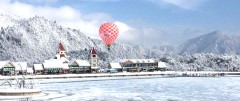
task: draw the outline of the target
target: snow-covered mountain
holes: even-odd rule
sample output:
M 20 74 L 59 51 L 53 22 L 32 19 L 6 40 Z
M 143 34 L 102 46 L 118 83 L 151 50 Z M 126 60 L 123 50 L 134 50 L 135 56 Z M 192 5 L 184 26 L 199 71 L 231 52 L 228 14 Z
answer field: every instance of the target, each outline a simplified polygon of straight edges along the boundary
M 76 29 L 66 28 L 58 25 L 56 21 L 50 21 L 45 18 L 37 16 L 27 19 L 16 16 L 9 14 L 0 14 L 0 28 L 1 26 L 0 35 L 0 60 L 23 61 L 27 61 L 31 67 L 33 63 L 42 63 L 44 59 L 48 59 L 55 55 L 59 46 L 58 46 L 60 41 L 62 42 L 66 50 L 68 55 L 70 55 L 72 59 L 76 58 L 81 59 L 87 59 L 89 51 L 92 47 L 95 47 L 99 55 L 102 66 L 104 61 L 109 61 L 106 59 L 110 59 L 110 61 L 118 61 L 119 59 L 132 58 L 155 58 L 167 63 L 168 67 L 172 70 L 186 70 L 190 69 L 211 70 L 230 70 L 234 71 L 239 70 L 240 62 L 240 56 L 236 55 L 223 55 L 211 54 L 214 53 L 233 53 L 240 54 L 240 45 L 239 36 L 234 36 L 234 37 L 226 35 L 220 32 L 214 32 L 189 40 L 185 43 L 180 48 L 175 48 L 169 45 L 161 46 L 161 45 L 150 48 L 146 48 L 140 45 L 125 44 L 119 43 L 114 43 L 109 52 L 106 46 L 101 40 L 97 39 L 93 39 L 87 36 L 83 33 Z M 211 53 L 209 54 L 188 54 L 178 55 L 174 53 L 174 50 L 180 50 L 180 53 Z
M 219 31 L 215 31 L 195 38 L 189 40 L 180 46 L 179 49 L 180 50 L 179 52 L 180 54 L 187 53 L 206 53 L 223 54 L 240 54 L 240 36 L 233 35 L 229 35 L 222 33 L 224 32 Z
M 138 45 L 132 45 L 116 43 L 112 46 L 110 51 L 107 50 L 107 48 L 101 40 L 95 39 L 88 37 L 84 34 L 78 30 L 69 28 L 65 28 L 59 25 L 58 25 L 56 21 L 50 21 L 46 18 L 37 16 L 27 19 L 15 16 L 8 14 L 0 14 L 0 25 L 1 29 L 0 34 L 0 60 L 22 61 L 26 61 L 31 64 L 36 63 L 41 63 L 45 59 L 51 58 L 57 51 L 60 40 L 72 58 L 81 58 L 85 57 L 80 53 L 95 47 L 99 53 L 101 59 L 108 57 L 112 60 L 124 58 L 151 58 L 149 54 L 154 53 L 154 57 L 157 57 L 163 53 L 159 52 L 161 51 L 153 52 L 157 50 L 150 50 Z

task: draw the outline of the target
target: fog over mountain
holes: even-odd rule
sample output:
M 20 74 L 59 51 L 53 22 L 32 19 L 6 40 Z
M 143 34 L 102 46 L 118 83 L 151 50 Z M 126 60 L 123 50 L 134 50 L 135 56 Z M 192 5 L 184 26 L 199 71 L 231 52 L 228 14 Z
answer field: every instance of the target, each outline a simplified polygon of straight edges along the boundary
M 179 49 L 179 53 L 181 54 L 186 53 L 194 54 L 192 53 L 206 53 L 223 54 L 240 54 L 240 36 L 234 35 L 229 35 L 224 33 L 220 31 L 215 31 L 189 40 L 184 43 L 185 44 L 180 45 Z

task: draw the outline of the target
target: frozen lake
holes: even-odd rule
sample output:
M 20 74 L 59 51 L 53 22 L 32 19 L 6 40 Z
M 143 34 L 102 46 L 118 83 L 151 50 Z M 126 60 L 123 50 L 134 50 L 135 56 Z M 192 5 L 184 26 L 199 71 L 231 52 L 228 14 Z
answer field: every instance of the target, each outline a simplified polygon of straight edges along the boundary
M 240 97 L 240 77 L 187 77 L 165 78 L 160 78 L 155 76 L 156 77 L 127 77 L 111 78 L 109 81 L 109 78 L 88 78 L 56 79 L 52 79 L 38 80 L 39 84 L 39 88 L 43 90 L 43 95 L 32 97 L 27 100 L 39 101 L 92 101 L 239 101 Z M 27 99 L 10 99 L 11 100 L 25 100 Z M 1 100 L 9 101 L 9 99 L 0 99 Z

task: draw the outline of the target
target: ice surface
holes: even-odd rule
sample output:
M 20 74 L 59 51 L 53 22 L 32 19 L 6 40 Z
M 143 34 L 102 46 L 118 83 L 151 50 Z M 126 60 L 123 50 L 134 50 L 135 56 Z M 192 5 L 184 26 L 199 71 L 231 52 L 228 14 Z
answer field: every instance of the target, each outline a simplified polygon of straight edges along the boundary
M 81 100 L 82 101 L 86 100 L 103 101 L 130 101 L 128 100 L 137 101 L 181 101 L 238 101 L 240 98 L 239 93 L 240 95 L 240 87 L 238 86 L 240 82 L 240 78 L 234 77 L 209 77 L 205 78 L 191 77 L 162 78 L 152 77 L 147 78 L 143 78 L 139 77 L 139 79 L 135 78 L 136 79 L 120 79 L 125 77 L 119 77 L 119 79 L 111 80 L 90 81 L 86 80 L 81 80 L 85 78 L 61 79 L 53 79 L 42 80 L 39 86 L 43 91 L 43 95 L 29 98 L 34 101 L 40 100 L 59 101 L 66 100 L 77 101 Z M 55 83 L 48 83 L 52 80 L 52 82 L 56 81 L 65 81 L 67 82 Z M 78 82 L 68 82 L 70 81 L 80 81 Z

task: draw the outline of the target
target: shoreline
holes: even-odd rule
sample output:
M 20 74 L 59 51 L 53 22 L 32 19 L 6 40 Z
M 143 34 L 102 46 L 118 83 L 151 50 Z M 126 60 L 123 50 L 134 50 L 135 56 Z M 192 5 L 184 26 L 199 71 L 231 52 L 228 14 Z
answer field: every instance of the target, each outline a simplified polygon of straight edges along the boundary
M 24 75 L 26 79 L 52 79 L 69 78 L 93 78 L 110 77 L 123 77 L 140 76 L 154 76 L 171 77 L 216 77 L 223 76 L 238 77 L 240 76 L 240 72 L 219 72 L 205 71 L 193 72 L 189 71 L 185 72 L 173 71 L 166 71 L 162 72 L 141 72 L 131 73 L 127 72 L 119 73 L 105 73 L 87 74 L 70 74 L 52 75 Z M 18 78 L 22 78 L 21 74 L 16 76 L 0 76 L 0 80 L 11 79 Z

